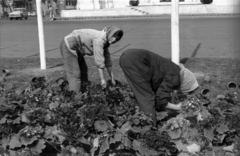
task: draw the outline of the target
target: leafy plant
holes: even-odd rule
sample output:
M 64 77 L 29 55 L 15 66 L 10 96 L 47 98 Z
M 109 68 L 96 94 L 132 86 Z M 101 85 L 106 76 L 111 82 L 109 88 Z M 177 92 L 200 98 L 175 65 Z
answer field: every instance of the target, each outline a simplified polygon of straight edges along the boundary
M 37 156 L 41 154 L 46 154 L 50 151 L 59 156 L 87 156 L 92 155 L 105 156 L 109 155 L 114 156 L 168 156 L 188 154 L 189 155 L 217 155 L 221 153 L 227 152 L 232 154 L 239 155 L 240 137 L 240 129 L 239 125 L 240 119 L 240 105 L 237 92 L 228 92 L 211 100 L 202 94 L 190 96 L 185 96 L 177 95 L 174 100 L 183 103 L 182 111 L 175 113 L 175 116 L 171 116 L 172 111 L 158 112 L 158 123 L 160 123 L 158 128 L 152 127 L 152 119 L 150 118 L 139 109 L 130 89 L 126 86 L 111 88 L 107 91 L 102 91 L 101 86 L 93 83 L 87 87 L 87 91 L 83 94 L 77 94 L 69 89 L 67 80 L 63 77 L 56 80 L 48 80 L 44 77 L 36 77 L 31 80 L 28 87 L 22 90 L 15 87 L 7 88 L 3 85 L 0 86 L 0 155 L 13 156 Z

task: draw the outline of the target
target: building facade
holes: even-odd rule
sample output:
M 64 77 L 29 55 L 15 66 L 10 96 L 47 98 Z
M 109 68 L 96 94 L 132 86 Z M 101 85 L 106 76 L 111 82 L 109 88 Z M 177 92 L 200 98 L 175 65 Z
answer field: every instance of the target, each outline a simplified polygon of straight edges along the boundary
M 59 0 L 57 1 L 61 1 L 62 8 L 65 9 L 87 10 L 96 9 L 103 9 L 120 8 L 129 7 L 129 1 L 131 0 Z M 216 5 L 238 5 L 240 4 L 240 0 L 211 0 L 211 4 Z M 171 0 L 139 0 L 139 5 L 161 5 L 161 3 L 171 3 Z M 210 1 L 208 0 L 179 0 L 182 4 L 187 3 L 200 3 L 203 1 Z
M 43 14 L 47 13 L 49 5 L 50 5 L 55 9 L 57 14 L 60 14 L 61 10 L 81 10 L 104 9 L 121 8 L 128 7 L 130 6 L 129 1 L 131 0 L 42 0 L 42 10 Z M 36 12 L 36 0 L 5 0 L 7 5 L 6 4 L 4 9 L 2 6 L 0 12 L 3 12 L 3 9 L 8 12 L 9 12 L 13 9 L 11 8 L 20 7 L 25 7 L 30 12 Z M 171 0 L 139 0 L 139 4 L 140 6 L 147 5 L 161 5 L 161 3 L 171 3 Z M 240 0 L 212 0 L 212 5 L 240 5 Z M 182 3 L 202 3 L 200 2 L 204 0 L 178 0 Z

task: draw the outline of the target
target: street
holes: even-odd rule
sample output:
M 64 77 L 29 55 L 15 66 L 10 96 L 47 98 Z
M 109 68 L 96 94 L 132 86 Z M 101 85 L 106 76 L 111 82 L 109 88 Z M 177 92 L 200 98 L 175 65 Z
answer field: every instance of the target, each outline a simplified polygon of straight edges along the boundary
M 111 46 L 110 51 L 113 55 L 118 57 L 124 50 L 132 48 L 144 48 L 159 54 L 165 57 L 171 57 L 171 21 L 170 17 L 149 17 L 145 18 L 141 18 L 127 18 L 119 19 L 121 18 L 103 20 L 103 19 L 82 20 L 74 21 L 67 20 L 63 21 L 60 20 L 56 21 L 44 21 L 44 33 L 46 57 L 57 58 L 62 57 L 60 56 L 59 47 L 60 43 L 63 37 L 75 29 L 88 28 L 100 29 L 105 26 L 112 25 L 118 26 L 124 30 L 124 35 L 121 41 Z M 240 21 L 240 17 L 229 16 L 221 17 L 200 17 L 191 16 L 187 17 L 180 17 L 180 58 L 189 57 L 200 57 L 204 58 L 213 57 L 218 58 L 233 57 L 237 57 L 240 52 L 240 35 L 239 31 Z M 6 19 L 0 20 L 0 57 L 36 57 L 39 53 L 39 46 L 37 20 L 37 17 L 29 17 L 29 20 L 13 20 L 11 21 Z

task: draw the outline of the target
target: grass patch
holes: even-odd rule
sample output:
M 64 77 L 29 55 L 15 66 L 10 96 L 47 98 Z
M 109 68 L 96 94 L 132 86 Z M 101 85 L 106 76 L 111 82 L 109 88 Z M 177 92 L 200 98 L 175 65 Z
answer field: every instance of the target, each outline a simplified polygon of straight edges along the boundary
M 223 93 L 227 90 L 227 84 L 231 81 L 235 82 L 238 86 L 240 83 L 240 73 L 239 69 L 240 63 L 240 59 L 224 58 L 190 58 L 188 59 L 184 59 L 180 62 L 183 62 L 187 68 L 194 72 L 201 72 L 209 75 L 211 79 L 211 83 L 204 83 L 201 79 L 200 82 L 201 88 L 209 88 L 213 96 Z M 5 86 L 15 86 L 19 88 L 25 88 L 29 83 L 32 78 L 38 76 L 46 76 L 47 78 L 56 79 L 60 77 L 66 77 L 62 60 L 61 58 L 46 58 L 47 66 L 47 70 L 40 70 L 40 58 L 0 58 L 0 68 L 2 72 L 3 68 L 8 70 L 12 73 L 6 77 L 6 81 L 0 83 L 4 83 Z M 100 80 L 97 68 L 95 65 L 93 57 L 86 57 L 86 61 L 88 65 L 89 75 L 89 80 L 100 84 Z M 124 84 L 128 84 L 121 69 L 119 65 L 118 60 L 113 62 L 113 68 L 115 76 L 120 81 Z M 106 71 L 106 79 L 110 79 L 109 78 Z M 1 72 L 1 77 L 4 75 Z

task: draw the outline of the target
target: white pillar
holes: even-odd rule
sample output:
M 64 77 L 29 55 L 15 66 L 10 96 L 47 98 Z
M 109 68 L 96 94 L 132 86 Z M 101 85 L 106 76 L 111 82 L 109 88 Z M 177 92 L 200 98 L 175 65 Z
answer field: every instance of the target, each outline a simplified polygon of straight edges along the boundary
M 39 42 L 40 54 L 40 63 L 41 69 L 46 69 L 46 64 L 45 49 L 44 37 L 43 24 L 42 17 L 41 4 L 41 0 L 36 0 L 37 9 L 37 13 L 38 29 Z
M 171 45 L 171 59 L 174 63 L 179 64 L 180 60 L 180 54 L 179 37 L 179 0 L 172 0 L 171 5 L 172 9 L 171 16 L 171 42 L 172 40 Z

